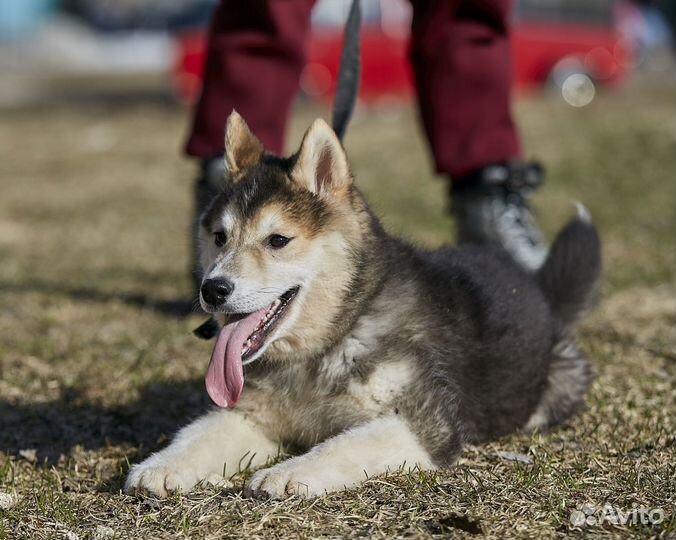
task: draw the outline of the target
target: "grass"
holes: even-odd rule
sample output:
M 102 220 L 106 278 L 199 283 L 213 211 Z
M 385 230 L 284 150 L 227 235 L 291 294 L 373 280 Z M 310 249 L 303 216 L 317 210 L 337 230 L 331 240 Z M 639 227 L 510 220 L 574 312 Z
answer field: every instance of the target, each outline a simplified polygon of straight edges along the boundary
M 374 537 L 523 537 L 676 538 L 676 289 L 674 285 L 676 197 L 672 87 L 639 86 L 599 97 L 589 108 L 574 110 L 554 97 L 531 97 L 518 103 L 517 114 L 528 152 L 548 166 L 548 184 L 534 197 L 546 232 L 551 236 L 572 212 L 571 201 L 583 200 L 602 231 L 606 269 L 600 305 L 581 331 L 597 375 L 585 412 L 564 427 L 546 435 L 516 436 L 466 450 L 457 466 L 445 471 L 371 478 L 363 488 L 311 501 L 262 502 L 241 496 L 242 478 L 235 478 L 235 489 L 203 489 L 167 500 L 121 496 L 120 488 L 129 465 L 166 443 L 174 430 L 209 406 L 201 382 L 212 345 L 195 340 L 189 332 L 202 318 L 181 315 L 181 306 L 189 294 L 187 229 L 194 165 L 180 158 L 179 149 L 186 125 L 185 111 L 160 104 L 72 105 L 3 112 L 0 134 L 0 539 Z M 434 177 L 411 109 L 360 110 L 349 131 L 347 146 L 359 183 L 390 229 L 428 247 L 452 240 L 452 224 L 446 212 L 445 184 Z M 600 524 L 573 528 L 569 515 L 585 503 L 625 510 L 640 507 L 663 509 L 666 518 L 659 524 Z M 292 136 L 294 143 L 317 110 L 302 108 L 296 114 Z

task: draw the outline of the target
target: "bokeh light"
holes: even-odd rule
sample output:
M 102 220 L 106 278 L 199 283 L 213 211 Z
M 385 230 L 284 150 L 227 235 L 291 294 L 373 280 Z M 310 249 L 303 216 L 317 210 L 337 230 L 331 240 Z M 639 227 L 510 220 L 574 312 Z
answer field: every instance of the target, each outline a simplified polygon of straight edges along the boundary
M 563 99 L 570 105 L 576 107 L 584 107 L 590 104 L 594 99 L 596 92 L 595 84 L 588 75 L 581 73 L 575 73 L 568 76 L 562 85 L 561 90 Z

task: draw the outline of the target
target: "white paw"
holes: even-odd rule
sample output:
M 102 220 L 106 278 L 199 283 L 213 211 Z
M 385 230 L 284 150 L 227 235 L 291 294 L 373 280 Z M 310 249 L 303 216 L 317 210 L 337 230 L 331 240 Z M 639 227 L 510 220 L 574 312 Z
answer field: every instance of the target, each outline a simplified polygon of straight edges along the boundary
M 259 470 L 252 476 L 247 484 L 247 491 L 250 495 L 277 498 L 284 498 L 295 495 L 304 498 L 320 496 L 332 491 L 345 488 L 358 482 L 337 470 L 327 470 L 302 456 L 293 458 L 268 468 Z
M 161 452 L 151 456 L 141 463 L 133 466 L 128 475 L 124 488 L 124 492 L 130 494 L 142 489 L 161 497 L 165 497 L 170 494 L 189 491 L 199 482 L 205 479 L 195 466 L 191 464 L 189 459 L 182 459 L 178 456 L 167 455 Z M 210 475 L 206 480 L 210 483 L 216 485 L 225 485 L 225 479 L 218 475 Z

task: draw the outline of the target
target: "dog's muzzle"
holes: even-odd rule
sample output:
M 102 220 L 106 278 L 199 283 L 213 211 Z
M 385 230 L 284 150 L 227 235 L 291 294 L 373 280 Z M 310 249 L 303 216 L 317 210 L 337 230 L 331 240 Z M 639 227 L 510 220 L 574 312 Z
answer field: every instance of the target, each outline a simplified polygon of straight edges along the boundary
M 215 308 L 223 305 L 234 289 L 234 284 L 226 279 L 206 279 L 202 284 L 200 288 L 200 292 L 203 302 Z

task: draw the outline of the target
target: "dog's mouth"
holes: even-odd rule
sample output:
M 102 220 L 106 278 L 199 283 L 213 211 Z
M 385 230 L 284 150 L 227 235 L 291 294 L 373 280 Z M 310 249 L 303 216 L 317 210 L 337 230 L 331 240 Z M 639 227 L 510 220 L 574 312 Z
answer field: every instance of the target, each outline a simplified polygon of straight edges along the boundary
M 267 343 L 298 293 L 299 286 L 290 289 L 265 308 L 252 313 L 231 315 L 219 333 L 206 376 L 206 386 L 211 399 L 220 407 L 234 407 L 239 399 L 243 386 L 243 365 L 254 361 Z
M 241 351 L 241 357 L 244 365 L 251 362 L 254 356 L 261 348 L 265 343 L 266 339 L 272 332 L 284 315 L 298 292 L 299 288 L 294 287 L 275 300 L 266 310 L 264 315 L 253 331 L 245 341 Z

